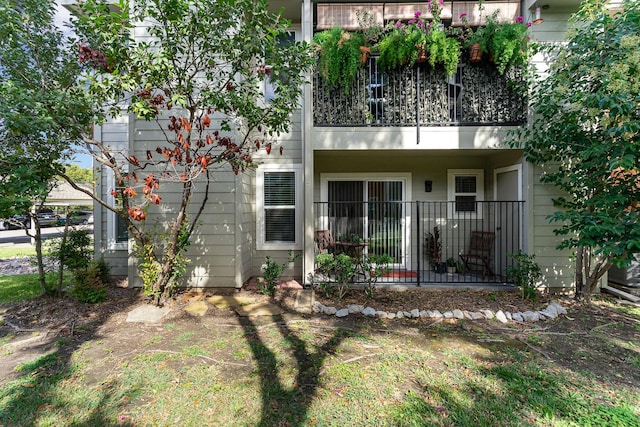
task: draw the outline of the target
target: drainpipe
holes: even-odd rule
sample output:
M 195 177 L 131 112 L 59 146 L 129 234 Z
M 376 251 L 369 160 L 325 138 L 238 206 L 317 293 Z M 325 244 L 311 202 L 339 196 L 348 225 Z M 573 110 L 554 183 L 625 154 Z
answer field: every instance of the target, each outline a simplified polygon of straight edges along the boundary
M 416 118 L 417 122 L 416 127 L 416 140 L 417 146 L 420 142 L 420 67 L 417 67 L 417 82 L 416 87 L 417 91 L 416 104 Z

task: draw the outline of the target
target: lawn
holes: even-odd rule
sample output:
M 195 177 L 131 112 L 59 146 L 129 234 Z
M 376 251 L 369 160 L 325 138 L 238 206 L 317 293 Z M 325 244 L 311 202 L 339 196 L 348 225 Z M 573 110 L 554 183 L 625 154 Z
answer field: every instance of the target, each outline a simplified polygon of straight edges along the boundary
M 266 318 L 239 318 L 231 310 L 213 309 L 203 317 L 191 317 L 178 312 L 157 326 L 124 322 L 128 308 L 138 303 L 121 290 L 94 313 L 61 328 L 51 342 L 51 352 L 19 364 L 0 381 L 0 425 L 75 426 L 111 425 L 298 426 L 639 426 L 640 374 L 640 309 L 616 307 L 607 301 L 598 302 L 596 308 L 573 306 L 568 316 L 550 322 L 521 326 L 488 321 L 375 320 L 352 316 L 343 321 L 332 317 L 291 314 Z M 0 366 L 16 352 L 15 337 L 0 342 Z

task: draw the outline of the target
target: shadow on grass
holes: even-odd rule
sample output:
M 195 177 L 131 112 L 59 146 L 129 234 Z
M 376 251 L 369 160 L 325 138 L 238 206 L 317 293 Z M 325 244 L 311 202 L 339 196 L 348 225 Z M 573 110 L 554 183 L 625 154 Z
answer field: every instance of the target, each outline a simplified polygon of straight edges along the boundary
M 9 426 L 13 425 L 26 427 L 40 425 L 93 426 L 134 426 L 119 412 L 128 401 L 128 397 L 133 391 L 121 390 L 114 384 L 107 382 L 101 384 L 98 388 L 93 387 L 81 389 L 69 387 L 68 383 L 73 382 L 80 369 L 72 358 L 73 354 L 85 343 L 99 338 L 97 332 L 103 321 L 96 321 L 76 332 L 72 337 L 59 339 L 47 347 L 48 353 L 20 365 L 15 369 L 19 374 L 18 378 L 0 387 L 0 425 Z M 111 305 L 106 312 L 125 311 L 131 307 L 118 301 L 108 299 L 103 304 Z
M 275 353 L 261 340 L 256 331 L 256 325 L 247 317 L 239 317 L 239 322 L 242 326 L 245 338 L 249 345 L 257 366 L 260 383 L 262 402 L 262 411 L 260 421 L 256 426 L 269 427 L 277 425 L 298 426 L 307 426 L 307 413 L 316 395 L 320 380 L 320 374 L 326 357 L 334 353 L 344 339 L 349 336 L 349 331 L 345 329 L 337 329 L 333 335 L 322 345 L 313 350 L 310 344 L 296 335 L 287 325 L 286 321 L 280 316 L 274 316 L 279 332 L 283 338 L 290 346 L 297 365 L 297 372 L 294 385 L 288 388 L 278 379 L 278 362 Z

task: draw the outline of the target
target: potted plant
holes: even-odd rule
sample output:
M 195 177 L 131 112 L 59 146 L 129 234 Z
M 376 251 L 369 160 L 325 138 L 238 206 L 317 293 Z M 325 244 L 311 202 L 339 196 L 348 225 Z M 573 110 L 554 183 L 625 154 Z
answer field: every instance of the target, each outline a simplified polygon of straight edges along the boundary
M 452 275 L 457 272 L 461 272 L 461 267 L 459 262 L 454 258 L 450 257 L 446 260 L 447 274 Z
M 529 56 L 531 44 L 528 32 L 531 23 L 525 23 L 523 17 L 519 15 L 514 22 L 509 22 L 495 25 L 495 31 L 491 32 L 491 37 L 489 45 L 489 51 L 492 55 L 499 73 L 504 74 L 507 69 L 511 67 L 522 67 L 527 65 Z
M 380 23 L 376 22 L 374 15 L 369 10 L 357 10 L 356 15 L 360 31 L 364 38 L 364 44 L 360 46 L 361 56 L 361 60 L 364 65 L 371 54 L 371 49 L 376 46 L 381 39 L 385 29 Z
M 440 235 L 439 230 L 436 225 L 433 229 L 433 233 L 429 232 L 425 237 L 425 248 L 426 256 L 428 260 L 430 265 L 436 272 L 440 269 L 439 265 L 442 265 L 442 272 L 444 272 L 444 265 L 441 261 L 442 253 L 442 244 L 440 241 Z
M 363 33 L 355 32 L 347 32 L 338 27 L 333 28 L 316 33 L 313 38 L 313 42 L 318 54 L 318 65 L 319 71 L 323 79 L 332 87 L 341 87 L 347 95 L 350 94 L 351 87 L 357 76 L 358 70 L 362 65 L 360 46 L 365 44 Z
M 437 64 L 443 64 L 448 75 L 452 75 L 457 68 L 460 58 L 460 43 L 454 38 L 448 36 L 440 20 L 441 6 L 435 1 L 431 6 L 431 12 L 434 18 L 432 22 L 425 21 L 420 18 L 421 13 L 416 11 L 413 19 L 409 20 L 407 24 L 398 21 L 391 32 L 381 40 L 378 45 L 380 52 L 379 64 L 387 70 L 395 69 L 405 65 L 413 65 L 417 62 L 423 62 L 428 61 L 429 65 L 433 67 Z

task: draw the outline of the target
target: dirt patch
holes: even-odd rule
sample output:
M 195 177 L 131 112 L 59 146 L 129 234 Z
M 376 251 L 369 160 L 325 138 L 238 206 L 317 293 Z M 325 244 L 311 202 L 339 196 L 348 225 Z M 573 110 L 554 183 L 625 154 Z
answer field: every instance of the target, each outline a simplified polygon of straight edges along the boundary
M 342 320 L 329 316 L 302 313 L 295 308 L 295 290 L 279 290 L 273 298 L 251 291 L 232 292 L 232 295 L 248 297 L 257 302 L 272 302 L 283 308 L 285 314 L 276 318 L 268 316 L 241 320 L 232 308 L 219 308 L 211 305 L 204 316 L 191 316 L 182 309 L 188 304 L 212 296 L 214 292 L 183 292 L 169 303 L 170 313 L 160 324 L 134 324 L 126 322 L 127 312 L 149 300 L 137 289 L 124 288 L 115 283 L 108 287 L 108 300 L 99 304 L 80 303 L 70 298 L 43 298 L 0 306 L 0 386 L 20 375 L 14 369 L 21 363 L 56 350 L 62 357 L 81 357 L 92 362 L 87 382 L 98 383 L 111 374 L 114 364 L 142 354 L 159 357 L 163 354 L 182 354 L 189 348 L 229 349 L 229 353 L 218 356 L 217 363 L 227 364 L 229 374 L 250 373 L 254 367 L 243 362 L 234 362 L 239 356 L 234 354 L 230 342 L 250 338 L 246 331 L 269 327 L 275 323 L 313 322 L 318 327 L 375 328 L 429 337 L 434 333 L 433 319 L 407 319 L 388 321 L 353 314 Z M 316 301 L 341 309 L 353 303 L 385 311 L 438 310 L 442 312 L 455 309 L 477 311 L 484 309 L 516 312 L 543 309 L 551 299 L 558 299 L 570 311 L 556 320 L 523 325 L 510 324 L 504 325 L 494 321 L 480 321 L 474 322 L 447 320 L 441 323 L 477 340 L 519 340 L 534 353 L 572 369 L 584 370 L 619 383 L 630 385 L 640 383 L 640 363 L 638 335 L 640 328 L 640 318 L 619 312 L 606 296 L 589 306 L 574 304 L 571 300 L 542 296 L 535 302 L 521 300 L 517 293 L 464 290 L 422 290 L 397 291 L 379 290 L 372 299 L 360 291 L 353 291 L 342 300 L 316 296 Z

